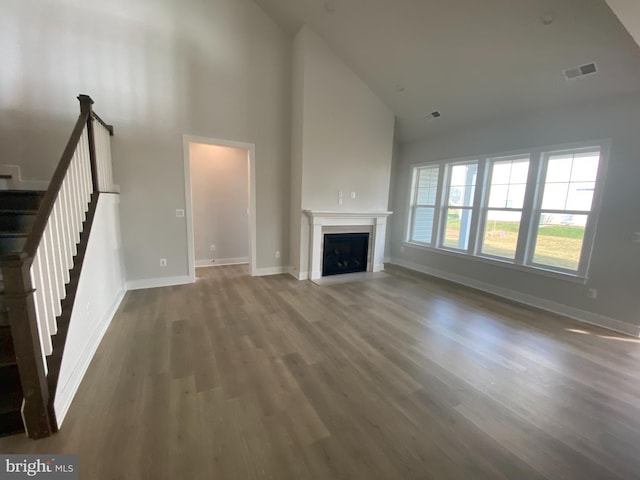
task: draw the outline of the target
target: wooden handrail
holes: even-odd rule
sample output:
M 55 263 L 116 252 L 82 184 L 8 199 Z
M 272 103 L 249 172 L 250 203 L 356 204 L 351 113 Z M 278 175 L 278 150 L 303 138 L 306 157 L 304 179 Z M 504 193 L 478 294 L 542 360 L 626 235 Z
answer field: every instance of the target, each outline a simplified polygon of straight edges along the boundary
M 72 308 L 78 283 L 71 282 L 67 271 L 74 267 L 79 275 L 97 203 L 100 189 L 98 157 L 94 128 L 96 121 L 112 135 L 114 130 L 92 111 L 93 100 L 87 95 L 79 95 L 80 114 L 36 214 L 34 223 L 21 252 L 0 256 L 0 266 L 4 282 L 4 302 L 7 310 L 24 399 L 23 416 L 28 435 L 32 438 L 46 437 L 58 430 L 53 402 L 66 335 L 64 326 L 58 331 L 56 357 L 50 370 L 51 378 L 47 379 L 45 354 L 52 355 L 51 334 L 57 327 L 63 299 L 72 302 L 63 308 Z M 76 251 L 71 244 L 79 235 L 80 243 Z M 100 131 L 102 145 L 107 137 Z M 64 290 L 70 285 L 71 291 Z
M 92 108 L 93 100 L 87 95 L 79 95 L 78 99 L 80 103 L 81 112 L 60 160 L 47 189 L 35 219 L 31 232 L 27 238 L 23 251 L 27 256 L 27 261 L 31 264 L 36 253 L 36 251 L 45 231 L 48 220 L 53 208 L 57 197 L 85 127 L 92 113 Z

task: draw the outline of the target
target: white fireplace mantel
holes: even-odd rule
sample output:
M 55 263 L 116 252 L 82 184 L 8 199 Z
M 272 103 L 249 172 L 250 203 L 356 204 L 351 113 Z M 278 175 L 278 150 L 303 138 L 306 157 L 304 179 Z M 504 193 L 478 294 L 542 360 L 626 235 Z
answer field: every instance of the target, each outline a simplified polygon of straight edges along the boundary
M 309 255 L 310 277 L 312 281 L 322 277 L 322 265 L 323 231 L 324 227 L 371 227 L 370 247 L 370 260 L 367 266 L 367 271 L 377 272 L 384 269 L 384 250 L 385 246 L 387 217 L 393 213 L 389 211 L 326 211 L 304 210 L 305 214 L 309 217 L 310 231 L 310 248 Z

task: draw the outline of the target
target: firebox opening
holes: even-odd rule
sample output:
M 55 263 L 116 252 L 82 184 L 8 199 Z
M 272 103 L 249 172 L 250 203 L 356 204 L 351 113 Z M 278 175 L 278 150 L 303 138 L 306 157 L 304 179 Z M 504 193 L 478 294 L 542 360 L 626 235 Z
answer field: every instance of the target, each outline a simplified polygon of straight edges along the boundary
M 324 234 L 324 247 L 323 252 L 322 275 L 327 276 L 333 275 L 367 271 L 368 250 L 369 240 L 369 233 L 339 233 L 337 234 Z

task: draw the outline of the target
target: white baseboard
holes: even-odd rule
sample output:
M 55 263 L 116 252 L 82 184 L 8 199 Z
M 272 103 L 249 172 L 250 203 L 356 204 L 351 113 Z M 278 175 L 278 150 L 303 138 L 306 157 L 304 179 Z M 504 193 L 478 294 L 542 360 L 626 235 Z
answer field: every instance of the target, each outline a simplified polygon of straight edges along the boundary
M 111 306 L 100 322 L 96 326 L 84 348 L 78 361 L 72 368 L 72 373 L 64 384 L 58 386 L 54 403 L 58 428 L 62 425 L 71 404 L 88 368 L 101 342 L 101 341 L 117 311 L 126 292 L 126 288 L 122 288 L 114 300 Z
M 141 289 L 165 287 L 194 283 L 195 279 L 188 275 L 183 276 L 167 277 L 147 279 L 135 280 L 127 282 L 127 290 L 137 290 Z
M 293 270 L 289 271 L 290 275 L 300 281 L 309 279 L 309 273 L 307 272 L 297 272 Z
M 498 296 L 580 321 L 616 331 L 636 338 L 640 337 L 640 326 L 633 325 L 610 317 L 587 311 L 530 295 L 466 277 L 454 274 L 397 258 L 391 258 L 390 263 L 412 270 L 460 284 Z
M 250 259 L 247 257 L 238 257 L 236 258 L 224 258 L 212 260 L 213 259 L 195 260 L 195 267 L 205 267 L 214 266 L 229 265 L 248 264 Z
M 265 276 L 282 274 L 289 273 L 292 267 L 288 266 L 277 266 L 279 267 L 260 268 L 256 268 L 255 273 L 254 271 L 254 276 Z

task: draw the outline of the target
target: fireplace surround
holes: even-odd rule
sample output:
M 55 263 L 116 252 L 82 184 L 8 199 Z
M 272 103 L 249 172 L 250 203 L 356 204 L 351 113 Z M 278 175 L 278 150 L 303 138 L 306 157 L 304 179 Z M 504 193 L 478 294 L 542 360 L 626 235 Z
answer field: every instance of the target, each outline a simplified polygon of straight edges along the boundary
M 384 251 L 386 235 L 386 229 L 387 217 L 393 213 L 386 211 L 382 212 L 370 211 L 326 211 L 304 210 L 309 220 L 309 279 L 314 280 L 320 279 L 323 275 L 322 270 L 322 263 L 324 247 L 324 235 L 335 233 L 369 233 L 369 239 L 366 272 L 376 272 L 384 270 Z

